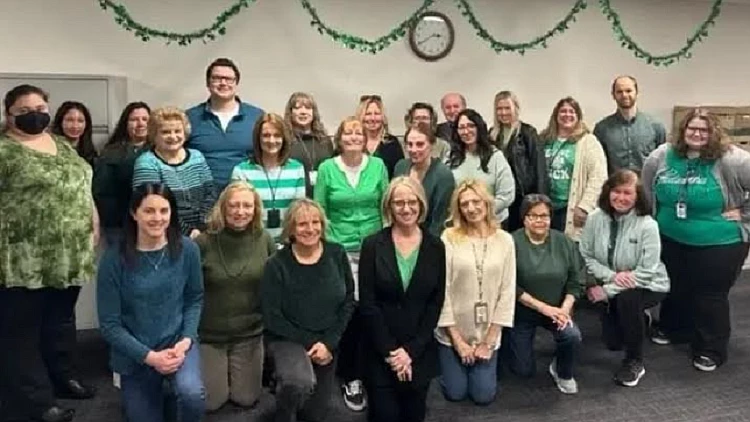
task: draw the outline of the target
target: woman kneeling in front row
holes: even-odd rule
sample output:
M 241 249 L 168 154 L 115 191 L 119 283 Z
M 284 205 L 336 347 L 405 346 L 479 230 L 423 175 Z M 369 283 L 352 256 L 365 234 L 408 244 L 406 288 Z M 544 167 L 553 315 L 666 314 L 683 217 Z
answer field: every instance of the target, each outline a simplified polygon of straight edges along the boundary
M 618 170 L 604 184 L 599 200 L 598 209 L 590 214 L 583 230 L 580 242 L 580 251 L 585 261 L 588 272 L 594 276 L 596 284 L 587 288 L 587 297 L 593 302 L 608 302 L 602 318 L 602 334 L 609 350 L 620 350 L 625 346 L 625 358 L 621 368 L 615 373 L 615 381 L 622 386 L 636 386 L 645 372 L 643 361 L 643 344 L 646 328 L 644 310 L 661 303 L 669 289 L 669 281 L 665 267 L 661 260 L 661 245 L 657 223 L 650 215 L 650 208 L 637 174 L 629 170 Z
M 276 388 L 277 407 L 274 422 L 296 421 L 298 414 L 304 421 L 317 422 L 326 420 L 331 396 L 335 388 L 335 357 L 338 344 L 354 309 L 354 282 L 346 251 L 339 244 L 327 242 L 323 236 L 326 227 L 323 209 L 311 199 L 300 199 L 293 202 L 286 215 L 281 236 L 284 246 L 267 261 L 261 284 L 261 300 L 268 353 L 273 366 Z
M 451 401 L 463 401 L 468 395 L 475 404 L 488 404 L 494 400 L 497 390 L 497 367 L 502 328 L 512 326 L 516 299 L 515 290 L 516 276 L 515 248 L 511 235 L 499 229 L 495 216 L 494 202 L 483 182 L 469 179 L 460 184 L 454 193 L 451 202 L 450 227 L 441 235 L 446 248 L 447 276 L 445 301 L 435 334 L 438 341 L 441 375 L 441 384 L 444 396 Z
M 524 377 L 531 377 L 536 371 L 536 361 L 533 347 L 536 329 L 541 326 L 552 333 L 556 344 L 555 355 L 548 369 L 559 390 L 566 394 L 575 394 L 579 390 L 573 372 L 577 346 L 581 343 L 581 332 L 572 319 L 572 309 L 580 290 L 580 256 L 574 243 L 561 232 L 550 228 L 552 212 L 552 203 L 546 195 L 532 194 L 526 196 L 519 211 L 525 227 L 513 233 L 516 250 L 517 272 L 517 296 L 518 300 L 513 327 L 509 334 L 510 367 L 513 372 Z

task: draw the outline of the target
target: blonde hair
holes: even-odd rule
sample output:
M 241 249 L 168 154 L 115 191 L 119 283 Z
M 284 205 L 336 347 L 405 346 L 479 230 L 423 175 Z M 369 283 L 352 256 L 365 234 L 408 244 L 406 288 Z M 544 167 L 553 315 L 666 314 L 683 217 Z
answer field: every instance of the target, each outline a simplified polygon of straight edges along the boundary
M 334 136 L 333 143 L 334 149 L 337 153 L 341 151 L 341 142 L 344 130 L 351 125 L 357 125 L 361 128 L 363 128 L 363 125 L 360 119 L 354 116 L 349 116 L 342 120 L 338 127 L 336 132 Z M 363 151 L 367 152 L 366 151 L 366 142 L 363 146 Z
M 284 119 L 288 127 L 296 134 L 296 127 L 293 120 L 292 112 L 299 102 L 300 103 L 311 108 L 312 110 L 311 134 L 319 141 L 328 141 L 328 135 L 322 122 L 317 104 L 314 98 L 311 94 L 303 92 L 294 92 L 290 97 L 285 108 Z
M 191 126 L 188 118 L 183 110 L 177 107 L 171 106 L 166 106 L 153 110 L 150 114 L 147 127 L 148 133 L 148 142 L 153 144 L 156 135 L 164 122 L 171 121 L 180 121 L 183 126 L 184 135 L 186 140 L 189 136 L 191 131 Z
M 382 127 L 380 136 L 383 138 L 389 133 L 388 121 L 385 108 L 382 99 L 376 96 L 365 96 L 360 102 L 356 110 L 356 116 L 358 120 L 363 123 L 367 108 L 371 104 L 375 104 L 379 107 L 382 117 Z
M 327 222 L 325 213 L 322 207 L 316 202 L 308 198 L 301 198 L 292 202 L 284 218 L 282 226 L 282 232 L 280 238 L 281 242 L 289 244 L 294 243 L 294 231 L 300 214 L 314 210 L 319 214 L 321 225 L 321 240 L 325 242 L 325 235 L 327 228 Z
M 505 90 L 497 93 L 494 98 L 493 107 L 493 126 L 490 132 L 490 140 L 493 142 L 501 132 L 500 132 L 504 125 L 499 120 L 497 116 L 497 111 L 496 111 L 498 102 L 502 100 L 510 100 L 513 105 L 515 121 L 518 121 L 520 112 L 520 103 L 515 93 Z
M 412 178 L 407 176 L 400 176 L 394 178 L 389 184 L 381 203 L 381 212 L 384 226 L 391 226 L 394 221 L 391 205 L 391 201 L 396 189 L 403 186 L 411 190 L 416 197 L 420 205 L 420 209 L 418 219 L 418 223 L 424 223 L 428 209 L 428 203 L 426 199 L 426 195 L 424 189 L 421 184 Z
M 263 229 L 263 224 L 262 220 L 263 210 L 262 200 L 258 192 L 252 185 L 245 181 L 233 181 L 223 190 L 206 219 L 208 232 L 214 234 L 221 232 L 226 227 L 226 204 L 234 193 L 241 191 L 250 192 L 254 199 L 254 215 L 248 227 L 253 231 L 259 231 Z
M 468 223 L 461 211 L 460 206 L 460 197 L 464 192 L 471 191 L 478 195 L 482 201 L 486 209 L 486 216 L 484 221 L 487 225 L 490 234 L 494 234 L 498 230 L 498 226 L 494 211 L 494 200 L 490 195 L 486 184 L 479 180 L 475 179 L 468 179 L 460 183 L 453 193 L 450 202 L 450 213 L 447 225 L 449 226 L 445 231 L 446 238 L 453 243 L 461 241 L 468 238 Z

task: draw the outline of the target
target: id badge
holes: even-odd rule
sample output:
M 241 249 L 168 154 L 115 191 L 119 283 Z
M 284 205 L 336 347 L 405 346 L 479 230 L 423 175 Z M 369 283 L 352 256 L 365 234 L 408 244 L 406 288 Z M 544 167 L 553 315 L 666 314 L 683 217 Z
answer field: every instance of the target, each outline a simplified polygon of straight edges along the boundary
M 316 183 L 318 172 L 316 171 L 311 171 L 307 174 L 309 174 L 309 177 L 310 183 L 313 187 Z
M 279 228 L 281 224 L 280 211 L 281 210 L 273 208 L 275 209 L 269 209 L 267 215 L 267 228 Z
M 483 324 L 487 324 L 489 319 L 488 310 L 488 304 L 483 301 L 481 302 L 476 302 L 474 307 L 475 323 L 476 325 Z
M 675 211 L 677 220 L 678 219 L 686 219 L 687 217 L 687 207 L 685 202 L 676 202 L 676 207 Z

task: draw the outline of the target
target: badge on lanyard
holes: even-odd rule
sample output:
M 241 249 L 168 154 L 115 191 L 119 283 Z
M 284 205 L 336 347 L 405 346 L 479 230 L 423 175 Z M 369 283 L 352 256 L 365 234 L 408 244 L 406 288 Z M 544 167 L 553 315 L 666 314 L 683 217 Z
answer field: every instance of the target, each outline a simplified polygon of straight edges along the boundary
M 267 227 L 270 228 L 279 228 L 281 224 L 280 211 L 280 210 L 275 208 L 273 209 L 269 209 L 267 215 Z
M 676 204 L 675 210 L 676 218 L 681 220 L 687 218 L 687 206 L 685 202 L 679 201 Z
M 474 308 L 475 324 L 479 325 L 482 324 L 487 324 L 489 319 L 489 313 L 488 306 L 487 302 L 483 301 L 478 301 L 480 302 L 476 302 Z

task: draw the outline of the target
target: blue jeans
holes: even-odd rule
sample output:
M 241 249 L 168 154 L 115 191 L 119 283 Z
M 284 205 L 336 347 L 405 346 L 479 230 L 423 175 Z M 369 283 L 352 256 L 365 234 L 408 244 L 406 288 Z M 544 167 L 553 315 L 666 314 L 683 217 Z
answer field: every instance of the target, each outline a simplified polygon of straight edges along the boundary
M 496 374 L 496 370 L 498 358 L 498 351 L 494 351 L 490 360 L 478 362 L 471 366 L 463 365 L 457 352 L 451 347 L 439 344 L 439 356 L 441 371 L 440 383 L 445 398 L 450 401 L 462 401 L 468 397 L 475 403 L 481 405 L 489 404 L 494 400 L 498 388 Z
M 536 362 L 534 350 L 534 341 L 537 326 L 541 326 L 552 333 L 556 346 L 555 354 L 558 376 L 562 379 L 570 379 L 574 377 L 573 370 L 576 349 L 582 340 L 581 332 L 575 322 L 567 326 L 562 330 L 558 330 L 551 320 L 545 316 L 539 314 L 532 318 L 516 319 L 507 339 L 509 348 L 509 366 L 514 373 L 522 377 L 532 377 L 536 371 Z
M 199 346 L 194 343 L 186 355 L 183 365 L 173 374 L 165 376 L 159 373 L 150 367 L 142 366 L 130 374 L 121 375 L 121 391 L 123 404 L 127 420 L 133 422 L 164 422 L 165 394 L 164 390 L 166 382 L 176 399 L 177 422 L 200 422 L 205 414 L 204 389 L 201 376 Z

